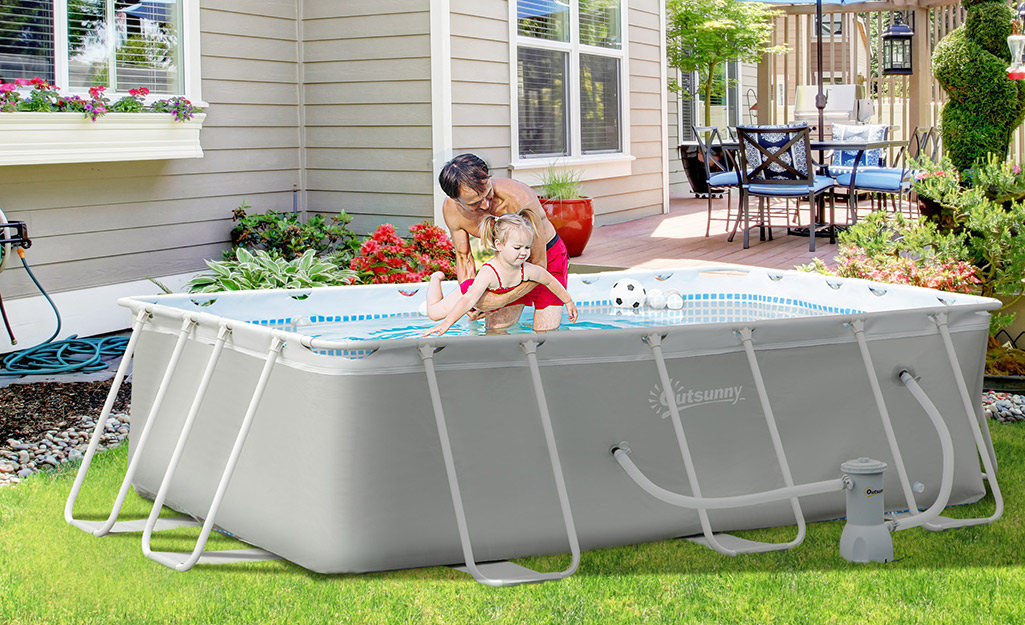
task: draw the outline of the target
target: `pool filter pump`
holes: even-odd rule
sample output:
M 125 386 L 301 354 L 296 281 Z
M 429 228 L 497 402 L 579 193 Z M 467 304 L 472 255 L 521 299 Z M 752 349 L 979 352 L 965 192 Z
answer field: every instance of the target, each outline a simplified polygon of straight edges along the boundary
M 885 524 L 883 473 L 887 467 L 885 462 L 863 457 L 855 460 L 850 460 L 841 464 L 841 470 L 854 485 L 846 491 L 847 522 L 842 533 L 839 547 L 841 556 L 849 561 L 858 563 L 877 562 L 888 562 L 893 560 L 893 548 L 889 525 Z

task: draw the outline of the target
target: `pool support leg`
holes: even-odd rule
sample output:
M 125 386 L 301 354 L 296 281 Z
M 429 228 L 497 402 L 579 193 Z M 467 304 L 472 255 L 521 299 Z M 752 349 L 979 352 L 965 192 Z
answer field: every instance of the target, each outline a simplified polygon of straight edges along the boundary
M 104 536 L 110 533 L 134 532 L 143 530 L 145 521 L 141 519 L 117 523 L 117 519 L 146 444 L 153 423 L 160 408 L 168 386 L 188 337 L 195 323 L 189 316 L 184 317 L 179 335 L 145 425 L 137 441 L 134 455 L 129 464 L 111 512 L 105 521 L 91 521 L 73 518 L 74 505 L 100 441 L 114 403 L 123 381 L 143 327 L 150 317 L 148 309 L 140 309 L 136 316 L 130 339 L 116 373 L 109 393 L 95 427 L 88 447 L 65 505 L 65 521 L 71 525 L 97 536 Z M 160 529 L 197 525 L 196 521 L 188 517 L 161 519 Z
M 272 335 L 271 344 L 265 360 L 264 365 L 218 484 L 209 509 L 205 516 L 200 536 L 193 552 L 150 552 L 149 557 L 153 560 L 178 571 L 187 571 L 200 561 L 212 563 L 222 563 L 226 561 L 251 560 L 263 560 L 266 553 L 259 549 L 213 552 L 204 555 L 205 545 L 214 526 L 216 516 L 239 458 L 272 371 L 283 346 L 283 339 L 276 334 Z
M 914 515 L 919 513 L 918 507 L 914 494 L 914 488 L 910 482 L 896 438 L 888 411 L 883 398 L 881 388 L 864 334 L 864 320 L 859 319 L 846 324 L 853 333 L 857 341 L 871 389 L 874 397 L 890 450 L 899 478 L 909 514 Z
M 983 435 L 982 426 L 989 427 L 983 416 L 981 425 L 975 412 L 949 332 L 946 313 L 939 313 L 933 317 L 942 339 L 969 424 L 985 471 L 984 478 L 989 484 L 995 503 L 995 512 L 987 517 L 960 519 L 940 517 L 926 528 L 935 531 L 993 523 L 1001 517 L 1004 509 L 1003 499 L 996 477 L 997 468 L 995 455 L 990 437 Z
M 794 540 L 784 543 L 768 543 L 744 539 L 725 533 L 713 533 L 707 511 L 699 505 L 697 509 L 703 536 L 690 539 L 705 545 L 722 554 L 734 556 L 740 553 L 753 553 L 783 550 L 793 548 L 802 542 L 806 534 L 805 522 L 797 499 L 793 497 L 792 502 L 799 533 Z M 696 498 L 702 497 L 694 463 L 682 424 L 678 405 L 674 396 L 661 344 L 662 335 L 653 333 L 644 338 L 652 352 L 667 403 L 691 490 Z M 764 384 L 761 384 L 760 398 L 773 441 L 778 463 L 788 486 L 794 486 L 768 401 L 764 393 Z M 750 344 L 750 330 L 745 328 L 747 342 L 745 346 L 757 385 L 761 380 L 760 372 Z
M 562 571 L 542 573 L 510 562 L 477 563 L 474 558 L 450 440 L 444 414 L 434 363 L 435 346 L 430 343 L 421 343 L 417 348 L 425 369 L 449 486 L 458 528 L 465 566 L 456 568 L 469 573 L 476 581 L 489 586 L 498 587 L 560 579 L 567 577 L 576 571 L 580 558 L 580 553 L 555 443 L 536 360 L 536 341 L 528 341 L 521 345 L 528 357 L 549 450 L 550 457 L 571 547 L 572 561 L 569 567 Z
M 194 555 L 169 552 L 154 552 L 151 548 L 151 538 L 172 480 L 200 409 L 203 400 L 230 332 L 230 328 L 223 321 L 219 326 L 218 335 L 197 390 L 190 410 L 186 418 L 154 501 L 143 531 L 142 541 L 142 550 L 145 556 L 164 565 L 175 568 L 184 561 L 183 555 Z M 253 548 L 212 552 L 203 552 L 198 562 L 223 563 L 279 559 L 279 556 L 261 549 Z

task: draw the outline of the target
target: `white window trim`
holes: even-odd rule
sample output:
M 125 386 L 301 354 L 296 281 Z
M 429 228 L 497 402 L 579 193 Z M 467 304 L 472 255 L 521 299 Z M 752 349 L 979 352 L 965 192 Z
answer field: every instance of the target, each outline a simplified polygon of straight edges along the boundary
M 630 154 L 630 141 L 629 36 L 629 0 L 621 0 L 621 49 L 617 50 L 579 44 L 578 2 L 570 0 L 570 42 L 557 42 L 518 36 L 517 2 L 509 1 L 510 80 L 510 134 L 511 156 L 509 167 L 512 178 L 530 185 L 538 184 L 542 172 L 551 167 L 579 172 L 583 181 L 626 176 L 632 174 L 632 163 L 636 158 Z M 519 157 L 517 58 L 519 45 L 569 52 L 569 73 L 567 79 L 570 85 L 568 107 L 571 127 L 569 132 L 570 154 L 566 156 L 526 158 Z M 578 115 L 580 110 L 579 73 L 579 57 L 581 53 L 620 58 L 620 113 L 621 151 L 616 153 L 582 154 Z
M 182 0 L 181 49 L 184 94 L 180 93 L 198 107 L 209 106 L 202 97 L 201 59 L 200 42 L 201 37 L 200 26 L 200 0 Z M 68 57 L 67 35 L 56 37 L 54 43 L 54 70 L 55 82 L 62 92 L 75 93 L 69 87 L 70 81 Z M 54 0 L 54 32 L 67 33 L 67 0 Z M 109 91 L 106 95 L 113 100 L 128 94 L 124 92 Z M 166 94 L 152 94 L 147 100 L 156 100 L 170 96 Z

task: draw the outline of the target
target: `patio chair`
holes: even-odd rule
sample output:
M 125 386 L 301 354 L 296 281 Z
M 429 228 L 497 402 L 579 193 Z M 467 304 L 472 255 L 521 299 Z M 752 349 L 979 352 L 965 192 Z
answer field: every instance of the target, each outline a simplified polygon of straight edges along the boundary
M 853 192 L 848 199 L 852 217 L 852 224 L 857 218 L 856 201 L 858 192 L 866 192 L 880 201 L 879 207 L 884 206 L 885 196 L 889 195 L 894 202 L 894 211 L 900 210 L 896 202 L 900 201 L 902 207 L 904 197 L 909 196 L 914 174 L 910 167 L 909 159 L 917 157 L 922 154 L 935 154 L 930 147 L 935 135 L 932 127 L 916 127 L 912 133 L 906 146 L 902 147 L 894 161 L 895 165 L 888 167 L 859 167 L 857 171 L 838 172 L 836 176 L 837 186 L 851 188 L 852 177 L 854 179 Z M 909 215 L 913 212 L 909 198 Z
M 831 243 L 835 242 L 835 209 L 832 192 L 835 181 L 832 177 L 816 174 L 810 146 L 810 130 L 807 124 L 785 126 L 737 126 L 741 180 L 741 212 L 744 222 L 744 249 L 749 247 L 750 216 L 749 201 L 751 196 L 759 198 L 759 223 L 755 225 L 764 229 L 766 225 L 764 203 L 765 199 L 807 199 L 810 207 L 809 234 L 809 251 L 815 251 L 816 235 L 817 230 L 828 229 Z M 827 192 L 830 199 L 829 221 L 822 224 L 817 223 L 818 201 Z M 771 241 L 771 224 L 768 225 Z
M 889 126 L 880 124 L 863 124 L 855 125 L 834 123 L 831 127 L 831 135 L 833 140 L 840 142 L 852 142 L 883 141 L 888 139 Z M 854 162 L 858 155 L 858 150 L 834 150 L 827 166 L 827 174 L 835 178 L 842 174 L 847 174 L 847 181 L 854 168 Z M 886 149 L 873 149 L 863 152 L 858 162 L 858 171 L 862 172 L 869 168 L 876 169 L 886 166 Z M 850 223 L 857 222 L 857 208 L 856 197 L 848 197 L 847 200 Z
M 724 229 L 728 231 L 732 212 L 732 188 L 739 187 L 739 175 L 729 151 L 723 148 L 722 140 L 717 127 L 706 127 L 692 126 L 703 160 L 708 188 L 708 213 L 706 225 L 706 238 L 710 233 L 710 225 L 713 220 L 727 222 Z M 713 217 L 712 202 L 713 193 L 721 194 L 725 192 L 727 197 L 727 214 L 725 218 Z

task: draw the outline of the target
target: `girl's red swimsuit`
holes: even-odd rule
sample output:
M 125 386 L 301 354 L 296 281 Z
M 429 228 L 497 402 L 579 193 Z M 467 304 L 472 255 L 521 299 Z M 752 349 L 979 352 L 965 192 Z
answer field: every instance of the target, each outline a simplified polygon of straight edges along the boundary
M 501 287 L 501 279 L 496 269 L 489 263 L 484 263 L 482 268 L 487 267 L 491 269 L 495 274 L 500 286 L 495 289 L 488 289 L 488 291 L 497 294 L 503 294 L 511 291 L 524 281 L 524 268 L 521 264 L 521 270 L 520 283 L 509 287 Z M 471 278 L 462 282 L 460 285 L 460 289 L 463 294 L 467 292 L 469 287 L 473 282 L 475 278 Z

